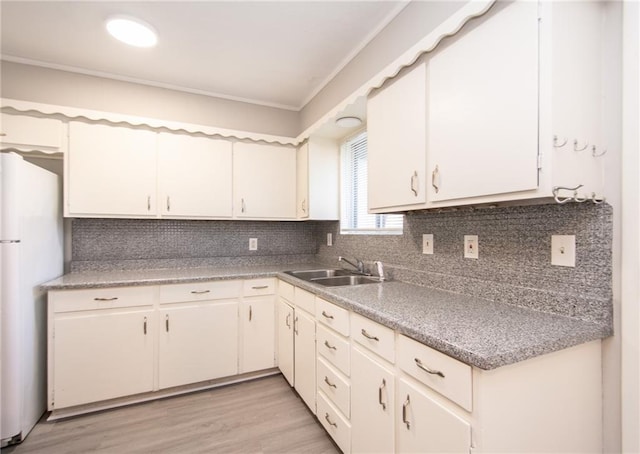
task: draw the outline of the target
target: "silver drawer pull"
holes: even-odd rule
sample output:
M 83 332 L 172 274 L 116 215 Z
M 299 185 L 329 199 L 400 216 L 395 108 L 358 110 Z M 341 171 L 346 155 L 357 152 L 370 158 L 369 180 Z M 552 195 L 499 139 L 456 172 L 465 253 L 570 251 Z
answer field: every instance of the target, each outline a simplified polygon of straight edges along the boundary
M 445 379 L 445 375 L 440 371 L 430 369 L 424 365 L 420 359 L 418 358 L 414 358 L 414 360 L 417 366 L 421 369 L 428 373 L 433 375 L 437 375 Z
M 96 301 L 113 301 L 118 300 L 118 297 L 104 298 L 97 297 L 93 299 Z
M 411 396 L 407 395 L 406 400 L 403 404 L 402 411 L 402 421 L 406 426 L 407 429 L 410 429 L 410 422 L 407 418 L 407 409 L 410 403 L 410 397 Z
M 330 382 L 327 376 L 325 376 L 324 380 L 327 385 L 333 388 L 337 388 L 337 386 L 333 383 Z
M 322 311 L 322 314 L 325 318 L 330 319 L 334 319 L 334 316 L 326 313 L 325 311 Z
M 337 350 L 338 349 L 334 346 L 330 345 L 328 341 L 325 340 L 324 345 L 328 348 L 333 350 Z
M 384 379 L 383 378 L 382 383 L 379 388 L 379 394 L 378 399 L 379 397 L 379 403 L 382 407 L 383 410 L 386 410 L 386 405 L 382 400 L 382 396 L 384 388 L 385 390 L 386 384 L 386 380 Z
M 362 329 L 361 332 L 362 335 L 368 339 L 372 340 L 379 341 L 379 338 L 375 336 L 370 335 L 365 329 Z
M 192 294 L 197 294 L 195 295 L 201 294 L 205 294 L 210 293 L 210 290 L 204 290 L 202 291 L 191 291 Z
M 252 307 L 250 304 L 249 309 L 249 321 L 252 321 Z
M 147 335 L 147 317 L 144 317 L 143 330 L 144 335 Z
M 165 327 L 167 334 L 169 331 L 169 314 L 166 314 L 165 321 Z
M 252 289 L 257 290 L 266 289 L 270 287 L 267 285 L 263 285 L 261 286 L 253 286 Z
M 325 413 L 325 418 L 328 423 L 332 426 L 337 428 L 337 424 L 331 421 L 328 413 Z

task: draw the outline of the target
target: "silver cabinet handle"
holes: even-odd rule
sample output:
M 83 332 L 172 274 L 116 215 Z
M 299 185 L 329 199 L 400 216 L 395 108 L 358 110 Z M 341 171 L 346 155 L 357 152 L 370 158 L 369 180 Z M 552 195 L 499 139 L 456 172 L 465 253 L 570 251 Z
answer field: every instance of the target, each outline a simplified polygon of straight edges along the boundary
M 327 376 L 325 376 L 324 380 L 327 385 L 333 388 L 337 388 L 337 386 L 333 383 L 330 382 Z
M 241 200 L 241 212 L 244 213 L 246 209 L 246 207 L 245 202 L 243 197 Z
M 424 371 L 428 373 L 433 375 L 437 375 L 445 379 L 445 375 L 440 371 L 430 369 L 422 363 L 422 361 L 418 358 L 414 358 L 414 360 L 417 366 L 418 367 Z
M 210 293 L 210 290 L 203 290 L 201 291 L 191 291 L 191 294 L 195 294 L 197 295 Z
M 249 321 L 252 321 L 252 307 L 250 304 L 249 309 Z
M 150 194 L 147 198 L 147 206 L 149 212 L 151 209 L 151 197 Z
M 322 311 L 322 314 L 325 318 L 330 319 L 334 319 L 334 316 L 326 313 L 325 311 Z
M 440 175 L 438 165 L 436 165 L 435 168 L 432 173 L 432 185 L 436 193 L 438 193 L 440 185 Z
M 291 313 L 288 313 L 285 320 L 286 326 L 289 328 L 291 328 L 290 320 L 291 318 Z
M 168 213 L 170 210 L 170 198 L 171 197 L 167 196 L 167 201 L 166 205 Z
M 113 301 L 118 300 L 118 297 L 105 298 L 99 297 L 95 297 L 94 300 L 97 301 Z
M 270 287 L 267 285 L 263 285 L 259 286 L 254 286 L 251 288 L 255 290 L 266 289 Z
M 368 339 L 372 340 L 379 341 L 379 338 L 375 336 L 370 335 L 365 329 L 362 329 L 361 332 L 362 335 Z
M 411 396 L 407 395 L 406 400 L 403 405 L 402 414 L 402 421 L 406 426 L 407 429 L 410 429 L 410 422 L 407 417 L 407 409 L 410 403 L 410 397 Z
M 325 340 L 324 345 L 328 348 L 332 350 L 336 350 L 338 349 L 334 346 L 330 345 L 328 341 Z
M 0 137 L 4 137 L 8 135 L 5 133 L 0 133 Z
M 144 317 L 143 330 L 144 335 L 147 335 L 147 317 Z
M 386 404 L 382 401 L 382 397 L 383 391 L 386 386 L 386 381 L 383 377 L 382 383 L 379 388 L 378 398 L 379 402 L 379 403 L 382 407 L 383 410 L 386 410 Z
M 169 316 L 170 315 L 166 314 L 165 319 L 165 326 L 166 332 L 169 332 Z
M 418 175 L 417 171 L 414 171 L 413 175 L 411 177 L 411 190 L 414 194 L 414 196 L 418 196 L 417 184 L 416 183 L 418 179 Z
M 302 205 L 301 205 L 303 213 L 307 214 L 306 213 L 306 199 L 305 199 L 302 201 Z
M 298 328 L 298 317 L 295 317 L 294 322 L 294 333 L 295 335 L 299 335 Z
M 328 423 L 332 426 L 335 427 L 337 427 L 337 424 L 331 421 L 331 420 L 328 413 L 325 413 L 325 418 Z

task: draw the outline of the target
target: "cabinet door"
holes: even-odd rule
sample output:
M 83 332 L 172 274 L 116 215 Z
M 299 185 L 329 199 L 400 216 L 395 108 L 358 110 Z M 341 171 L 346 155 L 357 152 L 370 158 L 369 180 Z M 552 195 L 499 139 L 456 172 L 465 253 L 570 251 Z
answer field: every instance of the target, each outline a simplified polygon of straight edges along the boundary
M 309 218 L 309 143 L 305 144 L 297 150 L 297 201 L 296 203 L 297 217 L 301 219 Z
M 360 351 L 356 348 L 352 348 L 351 399 L 352 453 L 389 453 L 394 451 L 394 373 Z
M 63 125 L 61 121 L 56 119 L 40 118 L 31 117 L 23 115 L 11 115 L 2 113 L 0 117 L 2 126 L 0 138 L 0 148 L 5 149 L 16 149 L 26 151 L 59 151 L 62 143 L 63 133 Z
M 82 216 L 100 216 L 147 217 L 156 215 L 156 152 L 157 134 L 149 131 L 118 127 L 70 122 L 69 128 L 68 179 L 68 197 L 67 202 L 68 214 Z
M 538 180 L 538 2 L 517 2 L 509 5 L 498 5 L 503 9 L 462 35 L 455 37 L 428 59 L 428 135 L 429 202 L 537 189 Z
M 234 215 L 241 218 L 263 218 L 294 219 L 296 215 L 296 150 L 285 146 L 241 143 L 235 143 L 233 152 Z
M 293 308 L 280 297 L 278 304 L 278 366 L 283 375 L 292 387 L 294 384 L 294 339 L 293 335 L 294 315 Z
M 160 212 L 162 216 L 191 217 L 232 217 L 232 145 L 229 141 L 165 133 L 160 133 L 158 137 L 158 175 Z
M 166 388 L 238 374 L 238 304 L 235 300 L 214 302 L 168 308 L 159 311 L 160 334 L 159 339 L 159 387 Z
M 294 332 L 295 344 L 294 348 L 295 382 L 295 388 L 303 400 L 315 415 L 316 409 L 316 365 L 315 320 L 310 316 L 300 310 L 296 309 L 294 319 Z
M 134 394 L 152 391 L 154 375 L 153 355 L 154 343 L 154 313 L 150 311 L 136 311 L 101 314 L 58 316 L 54 319 L 53 351 L 53 393 L 54 405 L 56 409 L 95 402 Z
M 275 318 L 274 295 L 247 298 L 241 303 L 240 316 L 242 327 L 241 373 L 271 368 L 275 366 Z
M 397 426 L 397 451 L 404 453 L 468 453 L 471 445 L 471 429 L 469 423 L 438 403 L 421 390 L 402 379 L 398 381 Z
M 426 76 L 425 64 L 423 63 L 384 88 L 369 99 L 367 103 L 368 163 L 368 197 L 369 209 L 379 209 L 389 207 L 419 204 L 424 204 L 426 200 Z

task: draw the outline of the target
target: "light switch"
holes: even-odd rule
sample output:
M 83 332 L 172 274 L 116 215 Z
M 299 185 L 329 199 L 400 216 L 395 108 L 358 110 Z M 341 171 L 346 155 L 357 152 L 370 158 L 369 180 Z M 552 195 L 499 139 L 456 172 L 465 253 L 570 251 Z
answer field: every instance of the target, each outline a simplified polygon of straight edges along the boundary
M 551 240 L 551 261 L 552 265 L 570 267 L 575 267 L 575 235 L 552 235 Z
M 423 254 L 427 254 L 430 255 L 434 253 L 433 250 L 434 235 L 432 234 L 424 234 L 422 235 L 423 247 Z

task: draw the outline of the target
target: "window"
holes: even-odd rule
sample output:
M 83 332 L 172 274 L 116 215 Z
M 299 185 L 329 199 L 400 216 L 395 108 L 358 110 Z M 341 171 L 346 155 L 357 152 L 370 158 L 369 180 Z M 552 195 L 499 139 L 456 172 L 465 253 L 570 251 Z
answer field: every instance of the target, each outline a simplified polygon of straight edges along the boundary
M 402 234 L 403 222 L 403 215 L 389 215 L 369 214 L 367 207 L 367 135 L 365 131 L 343 142 L 341 153 L 341 233 L 345 234 Z

